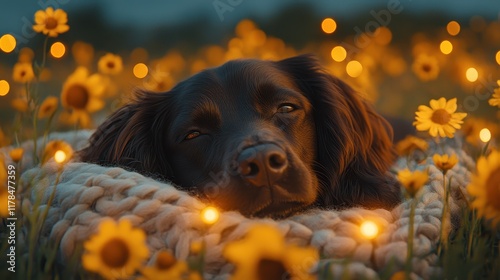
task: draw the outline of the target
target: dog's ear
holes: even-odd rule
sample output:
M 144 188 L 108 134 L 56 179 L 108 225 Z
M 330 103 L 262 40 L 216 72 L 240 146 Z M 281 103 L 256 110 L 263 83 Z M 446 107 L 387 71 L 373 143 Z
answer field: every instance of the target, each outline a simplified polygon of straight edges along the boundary
M 305 94 L 312 104 L 316 129 L 317 145 L 316 163 L 314 167 L 320 183 L 320 192 L 317 203 L 324 206 L 332 206 L 340 208 L 359 205 L 369 208 L 391 208 L 400 202 L 400 192 L 399 187 L 388 171 L 389 167 L 393 162 L 395 155 L 392 144 L 392 128 L 385 119 L 375 112 L 373 108 L 358 95 L 349 85 L 325 72 L 314 57 L 307 55 L 302 55 L 277 62 L 277 67 L 289 74 L 301 91 Z
M 154 175 L 165 179 L 171 176 L 172 172 L 165 151 L 165 133 L 168 122 L 171 105 L 172 93 L 152 93 L 144 91 L 137 91 L 132 102 L 117 110 L 102 124 L 96 130 L 89 140 L 89 145 L 78 152 L 79 160 L 104 165 L 115 165 L 130 168 L 140 173 Z

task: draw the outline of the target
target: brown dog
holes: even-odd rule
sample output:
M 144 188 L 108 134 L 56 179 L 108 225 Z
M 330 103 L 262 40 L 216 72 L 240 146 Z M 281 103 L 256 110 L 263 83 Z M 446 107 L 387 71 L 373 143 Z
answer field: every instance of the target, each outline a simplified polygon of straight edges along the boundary
M 341 208 L 355 206 L 371 208 L 391 208 L 400 202 L 400 189 L 387 170 L 394 158 L 392 143 L 392 127 L 344 82 L 324 72 L 313 57 L 304 55 L 275 62 L 256 60 L 241 60 L 231 61 L 219 67 L 203 71 L 180 83 L 169 92 L 161 93 L 140 92 L 134 101 L 120 109 L 101 125 L 90 139 L 90 145 L 79 153 L 83 161 L 101 164 L 122 166 L 147 175 L 151 175 L 171 181 L 179 188 L 202 194 L 224 209 L 235 209 L 247 215 L 282 217 L 310 206 Z

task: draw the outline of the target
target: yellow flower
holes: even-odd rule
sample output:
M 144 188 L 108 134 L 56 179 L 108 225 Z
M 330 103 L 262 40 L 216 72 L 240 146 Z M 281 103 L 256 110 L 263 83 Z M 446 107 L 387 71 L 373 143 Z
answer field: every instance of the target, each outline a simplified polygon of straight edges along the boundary
M 32 63 L 20 62 L 14 65 L 13 70 L 13 80 L 20 83 L 27 83 L 33 80 L 35 76 L 33 70 Z
M 66 162 L 70 160 L 73 155 L 74 152 L 72 148 L 67 142 L 60 140 L 52 140 L 47 143 L 44 150 L 42 157 L 42 164 L 46 163 L 49 159 L 53 158 L 56 153 L 56 152 L 60 151 L 64 152 L 65 156 L 64 162 Z
M 446 154 L 442 155 L 436 154 L 433 155 L 433 160 L 436 167 L 445 173 L 449 170 L 453 168 L 458 162 L 458 158 L 454 153 L 450 156 Z
M 500 221 L 500 151 L 493 150 L 488 157 L 481 156 L 478 160 L 476 168 L 476 173 L 472 177 L 471 183 L 466 187 L 469 194 L 475 198 L 471 205 L 473 208 L 477 209 L 479 216 L 491 221 L 494 228 Z
M 84 268 L 90 271 L 98 273 L 105 278 L 110 279 L 124 278 L 132 275 L 136 270 L 140 268 L 149 255 L 149 251 L 146 245 L 146 237 L 144 232 L 140 229 L 133 229 L 129 220 L 122 220 L 117 223 L 111 220 L 104 220 L 99 226 L 99 231 L 83 244 L 85 251 L 82 257 L 82 263 Z
M 107 53 L 107 54 L 101 57 L 98 62 L 98 68 L 101 73 L 115 75 L 121 72 L 123 68 L 122 59 L 120 56 L 112 54 L 113 53 Z
M 418 192 L 425 184 L 428 180 L 428 172 L 427 170 L 423 171 L 416 171 L 412 172 L 408 169 L 404 169 L 400 171 L 399 171 L 397 175 L 398 180 L 399 180 L 406 190 L 408 194 L 412 197 L 416 197 L 415 196 Z
M 179 261 L 175 259 L 173 255 L 166 251 L 160 251 L 157 256 L 154 265 L 143 268 L 141 272 L 144 277 L 143 279 L 153 280 L 158 279 L 174 279 L 178 280 L 183 279 L 187 279 L 190 273 L 187 263 L 183 261 Z
M 12 100 L 11 101 L 11 106 L 16 110 L 23 113 L 27 112 L 29 107 L 28 102 L 23 98 L 16 98 Z
M 255 225 L 248 233 L 244 239 L 227 244 L 223 252 L 224 257 L 231 262 L 235 264 L 236 269 L 231 279 L 236 280 L 277 279 L 284 279 L 288 277 L 292 279 L 315 279 L 315 277 L 308 272 L 317 261 L 319 257 L 316 249 L 311 247 L 302 248 L 295 245 L 291 245 L 285 244 L 285 241 L 279 230 L 268 225 Z
M 52 116 L 55 112 L 58 106 L 58 99 L 57 97 L 49 96 L 44 100 L 40 106 L 37 117 L 40 119 L 46 118 Z
M 463 125 L 461 131 L 465 137 L 466 141 L 474 145 L 481 144 L 482 142 L 480 139 L 480 131 L 484 128 L 488 128 L 491 132 L 493 139 L 498 132 L 498 128 L 495 123 L 487 121 L 481 118 L 470 117 L 468 116 Z
M 401 155 L 408 155 L 412 153 L 413 151 L 418 150 L 425 152 L 428 148 L 429 144 L 424 140 L 420 138 L 410 135 L 405 138 L 397 143 L 395 147 L 398 154 Z
M 494 93 L 489 101 L 488 101 L 491 106 L 496 106 L 500 108 L 500 88 L 498 88 L 494 90 Z M 496 82 L 500 85 L 500 80 Z
M 467 115 L 467 113 L 455 113 L 457 106 L 457 99 L 453 98 L 448 101 L 443 97 L 437 100 L 432 99 L 430 102 L 430 107 L 424 105 L 420 105 L 416 114 L 416 118 L 414 124 L 419 132 L 428 130 L 431 136 L 436 137 L 436 136 L 453 138 L 456 129 L 460 129 L 463 120 Z
M 201 241 L 195 241 L 190 244 L 190 253 L 196 255 L 200 254 L 204 249 L 204 243 Z
M 14 148 L 16 149 L 12 149 L 9 154 L 11 158 L 14 162 L 18 162 L 22 159 L 24 152 L 25 151 L 21 148 Z
M 33 26 L 33 30 L 39 33 L 42 33 L 51 37 L 56 37 L 60 34 L 65 32 L 69 30 L 69 26 L 67 24 L 67 14 L 61 9 L 54 10 L 52 7 L 48 7 L 45 11 L 41 10 L 37 11 L 34 16 L 35 23 Z
M 103 94 L 105 89 L 105 85 L 102 82 L 101 76 L 97 74 L 89 75 L 88 70 L 83 67 L 78 67 L 73 74 L 70 75 L 64 83 L 61 95 L 61 102 L 64 107 L 72 110 L 71 117 L 74 121 L 74 123 L 78 123 L 84 127 L 88 127 L 90 123 L 90 118 L 89 113 L 92 113 L 102 109 L 105 104 L 100 98 Z
M 8 208 L 8 195 L 9 197 L 8 188 L 8 182 L 7 171 L 2 154 L 0 154 L 0 218 L 4 217 L 8 217 L 9 213 Z
M 433 80 L 437 78 L 439 74 L 439 67 L 437 59 L 434 57 L 424 54 L 417 56 L 412 66 L 412 68 L 414 72 L 420 80 L 424 81 L 428 81 Z

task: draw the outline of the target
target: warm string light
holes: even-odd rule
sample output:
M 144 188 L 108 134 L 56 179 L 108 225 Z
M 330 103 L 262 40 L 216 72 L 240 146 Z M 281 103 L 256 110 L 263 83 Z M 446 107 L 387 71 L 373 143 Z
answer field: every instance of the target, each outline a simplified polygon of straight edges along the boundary
M 495 58 L 498 65 L 499 64 L 500 66 L 500 52 L 499 50 L 496 54 Z
M 346 66 L 346 71 L 349 76 L 355 78 L 361 75 L 363 68 L 360 62 L 355 60 L 351 60 Z
M 372 221 L 365 221 L 361 224 L 360 228 L 360 232 L 364 237 L 368 239 L 372 239 L 376 237 L 378 235 L 379 229 L 377 225 L 377 224 Z
M 66 160 L 67 156 L 65 152 L 61 150 L 59 150 L 55 152 L 54 156 L 54 160 L 58 163 L 62 163 Z
M 147 76 L 148 72 L 149 71 L 147 66 L 143 63 L 137 63 L 133 68 L 133 73 L 135 77 L 139 78 L 143 78 Z
M 4 96 L 8 94 L 10 89 L 10 87 L 9 83 L 5 80 L 0 80 L 0 96 Z
M 450 35 L 455 36 L 460 32 L 460 24 L 458 22 L 454 21 L 450 21 L 447 25 L 446 30 L 447 28 L 447 31 Z
M 441 42 L 440 47 L 441 52 L 446 55 L 451 53 L 453 49 L 453 46 L 451 42 L 447 40 L 445 40 Z
M 0 50 L 1 50 L 6 53 L 10 53 L 11 52 L 15 49 L 16 45 L 16 41 L 15 37 L 10 34 L 6 34 L 1 37 L 0 38 Z
M 66 48 L 63 43 L 59 42 L 56 42 L 52 44 L 50 50 L 51 55 L 55 58 L 60 58 L 65 55 L 66 49 Z
M 321 25 L 322 31 L 328 34 L 330 34 L 334 32 L 336 30 L 337 26 L 336 21 L 331 18 L 326 18 L 322 21 Z
M 212 206 L 208 206 L 201 211 L 201 217 L 202 221 L 206 224 L 213 224 L 218 221 L 218 220 L 220 216 L 218 209 Z
M 475 82 L 478 78 L 478 72 L 476 68 L 471 67 L 466 70 L 466 77 L 469 82 Z
M 488 128 L 484 128 L 480 131 L 479 136 L 481 141 L 485 143 L 489 142 L 491 139 L 491 135 L 492 137 L 490 130 Z
M 341 62 L 345 60 L 347 56 L 347 52 L 345 48 L 341 46 L 335 46 L 331 51 L 331 56 L 333 60 L 337 62 Z

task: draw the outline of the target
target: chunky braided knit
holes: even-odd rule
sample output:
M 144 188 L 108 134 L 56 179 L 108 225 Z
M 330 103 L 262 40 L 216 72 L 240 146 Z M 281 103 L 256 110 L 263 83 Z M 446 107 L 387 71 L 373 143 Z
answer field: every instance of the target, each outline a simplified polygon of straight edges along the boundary
M 354 208 L 340 211 L 313 209 L 282 220 L 247 218 L 236 212 L 222 212 L 219 222 L 209 227 L 201 221 L 199 213 L 205 205 L 196 198 L 176 189 L 171 185 L 117 167 L 104 167 L 92 164 L 76 162 L 66 164 L 60 172 L 60 182 L 54 187 L 59 168 L 53 161 L 41 167 L 33 167 L 22 174 L 22 186 L 26 189 L 30 183 L 32 190 L 23 200 L 24 208 L 30 208 L 37 199 L 41 199 L 41 208 L 45 208 L 51 194 L 55 190 L 55 196 L 41 233 L 41 243 L 49 239 L 60 240 L 60 260 L 72 255 L 76 247 L 96 232 L 99 223 L 104 219 L 129 219 L 135 227 L 141 228 L 146 232 L 152 260 L 160 249 L 169 248 L 180 259 L 185 259 L 189 253 L 189 244 L 194 241 L 204 240 L 207 246 L 205 278 L 226 279 L 232 269 L 232 265 L 225 262 L 221 251 L 228 242 L 242 238 L 253 224 L 262 223 L 273 225 L 280 229 L 287 241 L 316 247 L 325 258 L 316 268 L 329 268 L 334 275 L 340 277 L 347 270 L 352 278 L 377 278 L 376 271 L 389 264 L 395 272 L 403 267 L 407 252 L 409 213 L 410 201 L 405 201 L 391 211 Z M 429 278 L 440 273 L 436 255 L 431 252 L 439 238 L 444 195 L 442 174 L 432 163 L 430 156 L 420 168 L 429 168 L 430 179 L 419 199 L 415 213 L 414 255 L 413 264 L 415 277 Z M 464 206 L 461 193 L 465 193 L 465 187 L 470 179 L 470 171 L 474 166 L 472 159 L 458 148 L 449 148 L 457 144 L 450 143 L 444 151 L 456 153 L 461 160 L 446 176 L 451 179 L 450 209 L 452 224 L 459 220 L 460 208 Z M 381 234 L 372 241 L 363 238 L 359 232 L 360 222 L 371 219 L 381 226 Z M 53 134 L 51 138 L 64 139 L 77 148 L 82 148 L 91 132 L 82 131 L 78 133 Z M 406 159 L 400 158 L 394 166 L 396 170 L 407 167 Z M 24 162 L 24 168 L 30 167 L 29 158 Z M 4 148 L 1 152 L 7 154 L 10 148 Z M 351 260 L 347 266 L 341 259 Z M 25 149 L 30 150 L 30 145 L 25 143 Z M 447 226 L 445 234 L 451 230 Z

